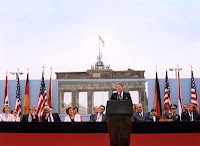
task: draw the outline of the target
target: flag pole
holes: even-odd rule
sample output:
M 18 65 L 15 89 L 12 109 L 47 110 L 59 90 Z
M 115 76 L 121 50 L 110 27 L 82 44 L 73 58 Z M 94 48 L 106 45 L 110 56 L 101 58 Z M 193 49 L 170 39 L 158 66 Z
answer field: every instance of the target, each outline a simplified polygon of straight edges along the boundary
M 100 66 L 100 35 L 99 37 L 99 55 L 98 60 Z

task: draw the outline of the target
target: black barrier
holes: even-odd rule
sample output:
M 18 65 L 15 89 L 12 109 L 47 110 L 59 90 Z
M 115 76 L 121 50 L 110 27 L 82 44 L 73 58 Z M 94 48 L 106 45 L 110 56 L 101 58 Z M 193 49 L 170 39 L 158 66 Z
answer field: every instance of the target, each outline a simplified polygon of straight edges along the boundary
M 107 123 L 103 123 L 99 122 L 95 123 L 96 122 L 77 122 L 71 123 L 67 122 L 53 123 L 42 123 L 44 122 L 38 123 L 32 123 L 22 122 L 24 123 L 18 122 L 0 122 L 0 132 L 3 133 L 108 133 L 108 127 Z M 131 132 L 132 133 L 200 133 L 200 122 L 134 122 L 136 123 L 132 123 Z

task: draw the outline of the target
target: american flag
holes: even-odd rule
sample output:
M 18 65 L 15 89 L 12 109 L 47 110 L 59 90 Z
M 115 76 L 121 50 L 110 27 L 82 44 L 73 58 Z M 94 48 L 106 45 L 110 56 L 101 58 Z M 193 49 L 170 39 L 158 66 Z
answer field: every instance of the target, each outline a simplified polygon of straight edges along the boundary
M 21 117 L 21 100 L 20 89 L 19 76 L 17 72 L 17 83 L 16 96 L 16 101 L 15 108 L 17 111 L 17 116 Z
M 42 117 L 44 112 L 42 111 L 44 111 L 44 107 L 47 106 L 47 99 L 46 90 L 44 78 L 44 71 L 43 69 L 41 83 L 39 95 L 38 100 L 38 105 L 37 114 L 39 118 L 40 122 L 42 119 Z
M 5 88 L 5 93 L 4 100 L 4 104 L 9 104 L 8 93 L 8 75 L 6 73 L 6 77 Z
M 166 114 L 170 112 L 170 107 L 172 103 L 170 96 L 170 88 L 169 87 L 168 74 L 166 70 L 165 86 L 164 102 L 164 110 L 165 108 L 164 112 L 165 110 L 164 117 L 165 119 Z
M 52 107 L 52 68 L 51 71 L 50 77 L 49 88 L 49 92 L 48 101 L 48 105 L 51 109 Z
M 181 115 L 183 110 L 182 108 L 182 104 L 181 93 L 180 81 L 180 77 L 179 70 L 178 71 L 178 111 L 179 115 Z
M 199 110 L 198 105 L 198 101 L 197 96 L 195 83 L 193 73 L 193 71 L 191 71 L 191 104 L 193 104 L 196 108 L 198 112 Z

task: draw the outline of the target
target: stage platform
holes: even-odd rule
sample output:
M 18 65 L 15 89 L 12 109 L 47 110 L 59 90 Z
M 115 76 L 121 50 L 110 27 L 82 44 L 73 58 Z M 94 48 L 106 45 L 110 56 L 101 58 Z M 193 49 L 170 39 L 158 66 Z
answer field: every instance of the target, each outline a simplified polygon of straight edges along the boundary
M 107 123 L 91 123 L 87 122 L 73 123 L 63 123 L 65 122 L 57 123 L 12 123 L 0 122 L 0 146 L 31 146 L 36 145 L 61 146 L 65 145 L 76 146 L 109 146 L 109 136 L 108 132 Z M 199 139 L 200 135 L 200 122 L 159 122 L 155 123 L 151 122 L 141 122 L 139 123 L 133 123 L 131 131 L 131 146 L 179 146 L 190 146 L 200 145 Z

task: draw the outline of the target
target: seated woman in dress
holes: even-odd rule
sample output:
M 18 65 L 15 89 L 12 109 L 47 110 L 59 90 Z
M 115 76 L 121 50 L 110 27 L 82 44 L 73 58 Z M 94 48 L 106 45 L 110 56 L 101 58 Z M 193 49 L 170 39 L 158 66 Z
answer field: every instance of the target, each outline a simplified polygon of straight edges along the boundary
M 78 107 L 73 107 L 73 111 L 74 115 L 76 115 L 80 116 L 81 122 L 83 120 L 82 115 L 78 113 Z
M 11 114 L 15 115 L 14 116 L 14 122 L 20 122 L 20 119 L 17 115 L 17 111 L 18 110 L 14 109 L 12 111 L 11 109 Z
M 81 122 L 81 119 L 79 115 L 73 113 L 73 108 L 74 107 L 70 106 L 66 108 L 67 117 L 66 115 L 64 122 Z
M 0 121 L 5 122 L 14 122 L 14 115 L 10 114 L 9 115 L 10 106 L 7 104 L 3 104 L 2 109 L 3 113 L 1 114 L 0 115 Z

